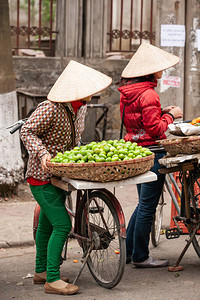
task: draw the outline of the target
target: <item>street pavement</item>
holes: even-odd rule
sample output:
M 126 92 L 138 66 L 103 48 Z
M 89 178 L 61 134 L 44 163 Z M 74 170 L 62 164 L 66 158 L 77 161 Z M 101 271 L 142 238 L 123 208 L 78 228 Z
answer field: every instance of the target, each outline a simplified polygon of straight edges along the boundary
M 26 202 L 0 203 L 0 299 L 5 300 L 15 299 L 24 300 L 46 300 L 63 299 L 64 296 L 44 294 L 43 285 L 33 285 L 32 278 L 34 271 L 35 249 L 32 229 L 34 208 L 36 203 L 33 201 Z M 199 282 L 200 274 L 200 261 L 195 252 L 192 246 L 190 246 L 181 263 L 184 269 L 180 272 L 168 272 L 168 268 L 146 269 L 140 269 L 134 268 L 130 263 L 126 266 L 124 274 L 120 282 L 114 289 L 110 290 L 105 289 L 99 286 L 93 278 L 86 266 L 77 282 L 80 288 L 79 294 L 71 296 L 75 300 L 105 300 L 109 299 L 118 300 L 179 300 L 200 300 Z M 171 240 L 167 240 L 165 235 L 161 235 L 161 239 L 159 245 L 155 249 L 150 242 L 150 251 L 151 255 L 159 259 L 169 259 L 170 265 L 174 264 L 185 244 L 186 236 L 182 236 L 178 239 Z M 67 259 L 61 267 L 61 275 L 70 277 L 71 283 L 79 270 L 82 253 L 81 249 L 76 240 L 69 240 Z M 122 206 L 125 217 L 127 223 L 137 203 L 137 194 L 135 186 L 126 186 L 126 188 L 116 188 L 116 195 Z M 164 211 L 163 228 L 169 227 L 171 206 L 170 200 L 167 196 Z M 74 259 L 78 259 L 78 263 L 73 263 Z
M 34 200 L 33 202 L 16 202 L 10 203 L 0 204 L 0 248 L 6 248 L 19 246 L 32 245 L 34 244 L 33 235 L 33 220 L 34 208 L 36 204 Z
M 0 248 L 6 248 L 19 246 L 32 245 L 34 244 L 33 235 L 33 220 L 34 210 L 36 203 L 33 199 L 32 201 L 26 202 L 21 201 L 15 202 L 12 201 L 11 204 L 9 201 L 0 203 Z M 126 223 L 127 223 L 133 211 L 137 204 L 137 195 L 136 186 L 128 186 L 124 187 L 115 189 L 115 193 L 117 198 L 121 204 L 125 217 Z M 165 205 L 164 210 L 163 228 L 168 227 L 170 223 L 170 200 L 167 196 L 166 199 L 167 205 Z M 114 192 L 113 190 L 110 191 Z

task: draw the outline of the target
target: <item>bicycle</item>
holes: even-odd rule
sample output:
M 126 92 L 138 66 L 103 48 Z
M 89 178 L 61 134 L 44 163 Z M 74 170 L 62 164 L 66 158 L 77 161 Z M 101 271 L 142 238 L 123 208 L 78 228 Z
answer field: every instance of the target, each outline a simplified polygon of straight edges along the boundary
M 166 174 L 165 179 L 163 190 L 161 195 L 157 206 L 155 216 L 154 214 L 153 221 L 151 231 L 151 241 L 154 247 L 157 247 L 159 243 L 162 227 L 163 214 L 164 206 L 166 205 L 164 197 L 164 195 L 166 191 L 167 190 L 175 206 L 177 212 L 180 213 L 180 209 L 177 198 L 176 197 L 173 191 L 172 186 L 174 187 L 180 199 L 181 195 L 181 191 L 177 183 L 174 178 L 173 173 L 168 173 L 170 174 Z
M 156 180 L 157 176 L 153 173 L 149 171 L 143 174 L 125 180 L 102 183 L 100 182 L 92 182 L 63 178 L 52 177 L 51 183 L 67 192 L 66 208 L 69 214 L 74 220 L 74 225 L 71 232 L 68 237 L 69 238 L 76 238 L 83 251 L 82 264 L 80 269 L 72 284 L 75 284 L 86 264 L 86 262 L 93 277 L 99 285 L 105 288 L 113 288 L 119 283 L 123 275 L 126 262 L 126 247 L 125 243 L 126 233 L 125 220 L 122 208 L 119 202 L 113 193 L 111 193 L 108 189 L 121 186 Z M 76 200 L 75 213 L 72 208 L 71 192 L 77 192 Z M 67 247 L 68 239 L 67 239 L 63 249 L 61 264 L 67 257 Z M 39 214 L 36 208 L 37 214 L 34 214 L 34 232 L 36 232 L 37 228 Z
M 158 203 L 155 215 L 154 216 L 151 231 L 151 241 L 154 247 L 157 247 L 158 243 L 159 243 L 161 230 L 162 226 L 163 213 L 164 205 L 166 204 L 164 200 L 164 194 L 166 190 L 167 190 L 170 196 L 178 214 L 180 214 L 180 207 L 177 199 L 173 191 L 172 187 L 172 185 L 175 190 L 180 200 L 181 196 L 181 191 L 172 173 L 168 173 L 167 175 L 166 173 L 165 180 L 163 190 Z M 189 123 L 193 120 L 183 120 L 185 121 L 181 121 L 173 122 L 174 125 L 184 123 Z M 174 135 L 176 133 L 174 132 L 170 132 Z
M 126 234 L 125 220 L 122 208 L 114 194 L 110 192 L 107 188 L 112 188 L 129 184 L 138 184 L 144 182 L 154 181 L 158 178 L 153 172 L 149 171 L 144 174 L 122 180 L 103 183 L 68 179 L 67 181 L 61 178 L 51 177 L 51 183 L 67 192 L 66 208 L 69 214 L 74 220 L 74 224 L 68 238 L 72 237 L 77 239 L 79 244 L 83 250 L 82 263 L 81 267 L 73 282 L 75 284 L 86 264 L 87 264 L 92 275 L 99 285 L 105 288 L 114 288 L 120 281 L 124 272 L 126 261 L 126 246 L 125 242 Z M 36 206 L 34 217 L 33 232 L 35 237 L 37 229 L 39 214 L 39 208 Z M 72 190 L 77 192 L 75 211 L 73 211 L 71 194 Z M 63 249 L 61 261 L 66 260 L 67 255 L 67 239 Z M 10 127 L 17 126 L 10 131 L 13 133 L 23 125 L 24 119 Z
M 175 167 L 164 168 L 159 171 L 164 174 L 167 174 L 166 178 L 165 183 L 168 182 L 167 187 L 177 211 L 177 214 L 173 218 L 175 224 L 175 228 L 167 229 L 166 232 L 166 238 L 169 239 L 179 238 L 183 234 L 188 234 L 189 238 L 185 246 L 175 264 L 174 267 L 169 267 L 169 271 L 176 271 L 183 269 L 178 265 L 192 242 L 193 246 L 199 258 L 200 258 L 200 239 L 199 235 L 200 221 L 200 168 L 198 158 L 188 158 L 183 162 L 177 163 Z M 179 172 L 180 182 L 182 186 L 180 190 L 175 180 L 172 174 L 174 172 Z M 168 175 L 173 185 L 176 189 L 180 198 L 180 206 L 168 180 Z M 186 233 L 182 231 L 180 224 L 184 224 L 187 229 Z
M 70 185 L 67 189 L 68 193 L 66 201 L 66 208 L 69 214 L 74 220 L 74 226 L 68 237 L 69 238 L 76 238 L 83 251 L 82 264 L 79 272 L 74 280 L 73 285 L 77 281 L 86 263 L 94 279 L 102 286 L 106 288 L 112 288 L 118 284 L 123 274 L 125 265 L 125 222 L 123 213 L 120 204 L 113 194 L 104 189 L 100 190 L 78 190 L 77 192 L 75 212 L 69 207 L 71 200 L 71 192 L 77 190 Z M 68 239 L 67 239 L 64 246 L 62 254 L 61 262 L 67 259 L 67 251 Z M 34 233 L 36 233 L 38 220 L 37 220 L 38 216 L 34 213 Z M 60 186 L 58 178 L 52 178 L 52 185 Z M 66 189 L 63 185 L 62 189 Z
M 95 126 L 95 141 L 101 141 L 105 139 L 107 125 L 107 121 L 108 105 L 105 103 L 101 104 L 87 104 L 87 108 L 89 109 L 93 109 L 93 108 L 97 109 L 101 109 L 102 111 L 102 113 L 101 113 L 96 121 Z M 102 120 L 103 122 L 102 127 L 99 127 L 99 125 L 101 122 Z

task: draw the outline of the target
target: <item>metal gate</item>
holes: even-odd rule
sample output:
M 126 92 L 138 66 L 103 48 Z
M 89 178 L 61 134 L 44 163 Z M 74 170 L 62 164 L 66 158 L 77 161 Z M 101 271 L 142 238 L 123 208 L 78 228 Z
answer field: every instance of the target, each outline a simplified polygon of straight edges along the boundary
M 20 0 L 14 1 L 10 0 L 9 3 L 10 18 L 11 38 L 13 54 L 19 55 L 19 49 L 25 49 L 44 50 L 45 54 L 49 56 L 54 56 L 54 46 L 55 36 L 56 32 L 54 28 L 55 26 L 55 22 L 56 0 Z
M 155 38 L 154 17 L 154 8 L 155 10 L 154 0 L 110 0 L 109 15 L 109 20 L 110 26 L 108 34 L 109 36 L 109 52 L 131 52 L 137 49 L 137 47 L 141 44 L 143 40 L 147 40 L 151 43 L 154 43 Z

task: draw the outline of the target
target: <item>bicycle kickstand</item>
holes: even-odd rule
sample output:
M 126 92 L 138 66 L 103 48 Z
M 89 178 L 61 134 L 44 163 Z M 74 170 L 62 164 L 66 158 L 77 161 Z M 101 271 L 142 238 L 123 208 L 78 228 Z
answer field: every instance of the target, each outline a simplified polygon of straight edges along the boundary
M 87 251 L 87 253 L 84 259 L 80 269 L 76 277 L 73 282 L 74 285 L 80 276 L 84 268 L 88 258 L 90 254 L 93 249 L 93 245 L 94 246 L 92 243 Z
M 187 239 L 187 243 L 181 253 L 174 266 L 168 267 L 168 271 L 173 272 L 182 271 L 183 269 L 183 267 L 181 266 L 179 266 L 179 264 L 183 257 L 190 245 L 192 241 L 195 236 L 196 232 L 199 230 L 200 224 L 198 224 L 194 230 L 192 234 L 189 239 L 188 241 Z

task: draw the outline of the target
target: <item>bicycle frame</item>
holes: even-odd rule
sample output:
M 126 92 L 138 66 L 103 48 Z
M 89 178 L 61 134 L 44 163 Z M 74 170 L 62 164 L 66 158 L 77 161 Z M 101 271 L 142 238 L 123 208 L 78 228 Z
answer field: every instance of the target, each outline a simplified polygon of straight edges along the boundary
M 104 103 L 105 104 L 87 104 L 87 108 L 100 108 L 104 111 L 102 113 L 96 121 L 96 129 L 98 129 L 98 127 L 99 123 L 103 120 L 102 136 L 102 140 L 106 139 L 105 138 L 107 123 L 107 117 L 108 109 L 108 105 Z
M 196 208 L 196 206 L 193 189 L 192 190 L 192 195 L 188 195 L 188 190 L 189 186 L 193 186 L 195 178 L 198 178 L 199 173 L 197 173 L 198 168 L 197 167 L 198 163 L 197 159 L 191 159 L 191 161 L 180 163 L 176 167 L 166 168 L 160 169 L 160 173 L 164 174 L 168 174 L 165 181 L 168 191 L 172 198 L 172 200 L 177 210 L 178 214 L 174 218 L 175 223 L 180 233 L 176 236 L 176 231 L 175 233 L 175 237 L 180 237 L 181 231 L 177 221 L 182 221 L 186 226 L 188 230 L 188 234 L 191 235 L 175 264 L 174 267 L 169 267 L 169 271 L 175 271 L 182 270 L 182 267 L 178 265 L 195 237 L 200 226 L 199 213 Z M 182 173 L 182 193 L 180 190 L 176 182 L 171 173 L 179 171 Z M 167 177 L 169 174 L 173 184 L 181 198 L 181 207 L 179 207 L 177 200 L 173 192 Z M 191 202 L 195 212 L 191 215 Z M 169 229 L 168 232 L 172 231 L 173 233 L 173 229 Z M 167 237 L 167 230 L 166 235 Z
M 116 197 L 109 191 L 105 189 L 101 189 L 102 192 L 108 196 L 113 204 L 116 208 L 116 210 L 118 217 L 120 221 L 120 234 L 123 238 L 127 238 L 126 237 L 125 218 L 120 204 Z M 80 201 L 84 198 L 82 197 L 87 197 L 88 200 L 88 193 L 90 193 L 90 190 L 83 190 L 84 191 L 84 195 L 82 194 L 82 190 L 78 190 L 77 189 L 76 208 L 76 213 L 74 213 L 67 205 L 66 208 L 67 210 L 70 215 L 75 218 L 75 222 L 74 231 L 73 235 L 78 239 L 82 239 L 82 237 L 77 234 L 78 228 L 78 219 L 76 218 Z M 51 181 L 53 185 L 59 187 L 68 191 L 75 191 L 76 189 L 70 185 L 71 186 L 63 185 L 61 182 L 61 180 L 54 177 L 52 177 Z
M 169 180 L 167 176 L 169 176 L 170 179 L 172 183 L 179 195 L 181 198 L 181 192 L 172 174 L 170 173 L 166 175 L 165 180 L 165 185 L 171 197 L 176 209 L 178 214 L 180 214 L 180 207 L 176 198 L 173 191 Z
M 88 211 L 85 205 L 84 210 L 84 214 L 86 222 L 88 233 L 88 237 L 83 236 L 79 234 L 80 220 L 78 214 L 79 207 L 81 203 L 81 201 L 85 201 L 87 205 L 87 203 L 90 198 L 91 193 L 97 189 L 90 189 L 92 190 L 84 189 L 77 189 L 69 184 L 63 183 L 61 179 L 52 176 L 51 181 L 52 184 L 67 191 L 77 191 L 75 214 L 71 207 L 65 206 L 70 216 L 74 217 L 74 226 L 73 230 L 68 237 L 72 237 L 76 238 L 82 249 L 85 242 L 88 246 L 86 252 L 84 252 L 82 265 L 78 273 L 73 282 L 74 285 L 81 274 L 81 273 L 84 268 L 93 249 L 100 250 L 102 245 L 97 246 L 95 241 L 95 237 L 91 231 L 96 232 L 100 235 L 104 233 L 109 232 L 109 229 L 102 212 L 96 200 L 94 199 L 95 204 L 98 209 L 98 212 L 101 217 L 102 222 L 104 226 L 104 228 L 96 224 L 91 223 L 88 217 Z M 117 199 L 112 193 L 105 189 L 100 189 L 101 193 L 105 194 L 109 199 L 112 203 L 116 210 L 118 217 L 120 225 L 120 236 L 125 239 L 126 235 L 125 220 L 123 212 L 120 204 Z M 67 245 L 66 243 L 65 247 L 63 260 L 66 260 Z

